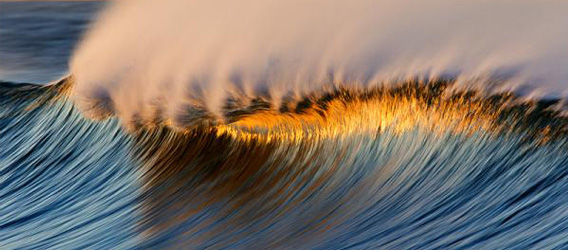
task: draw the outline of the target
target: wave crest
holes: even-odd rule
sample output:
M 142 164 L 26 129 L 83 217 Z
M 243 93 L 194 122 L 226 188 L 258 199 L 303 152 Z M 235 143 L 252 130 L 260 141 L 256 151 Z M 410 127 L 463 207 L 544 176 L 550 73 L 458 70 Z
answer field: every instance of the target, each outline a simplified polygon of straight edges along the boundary
M 531 86 L 531 93 L 559 97 L 566 96 L 568 57 L 568 30 L 564 27 L 568 17 L 562 10 L 568 9 L 568 3 L 554 0 L 534 1 L 523 0 L 519 1 L 499 0 L 495 1 L 407 0 L 403 1 L 387 0 L 374 1 L 360 0 L 273 1 L 249 0 L 236 2 L 228 0 L 208 1 L 161 0 L 140 2 L 114 1 L 88 33 L 74 54 L 70 68 L 77 81 L 74 97 L 86 101 L 86 109 L 97 105 L 97 115 L 104 117 L 113 114 L 125 120 L 145 120 L 155 117 L 155 112 L 181 126 L 197 121 L 214 121 L 219 124 L 224 118 L 226 100 L 233 98 L 249 107 L 257 97 L 277 107 L 289 97 L 298 102 L 305 96 L 328 87 L 369 88 L 420 76 L 433 80 L 449 76 L 458 78 L 466 86 L 479 77 L 499 75 L 511 76 L 501 87 L 510 90 L 523 86 Z

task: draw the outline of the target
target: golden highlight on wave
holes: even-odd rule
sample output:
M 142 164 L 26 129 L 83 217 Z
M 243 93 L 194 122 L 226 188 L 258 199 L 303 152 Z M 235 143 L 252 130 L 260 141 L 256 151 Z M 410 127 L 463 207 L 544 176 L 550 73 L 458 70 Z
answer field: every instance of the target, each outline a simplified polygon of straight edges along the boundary
M 180 133 L 192 133 L 196 130 L 221 136 L 227 135 L 238 140 L 268 142 L 275 140 L 284 140 L 294 142 L 346 136 L 357 134 L 376 134 L 388 130 L 397 134 L 414 129 L 420 129 L 438 133 L 461 133 L 470 135 L 477 132 L 499 135 L 515 133 L 525 138 L 542 142 L 562 138 L 567 132 L 567 119 L 562 106 L 566 102 L 562 99 L 528 99 L 512 92 L 489 93 L 483 90 L 459 87 L 456 79 L 424 79 L 417 78 L 370 88 L 329 87 L 298 98 L 285 98 L 277 107 L 266 95 L 253 98 L 238 96 L 229 97 L 225 101 L 223 117 L 219 118 L 204 109 L 199 109 L 194 106 L 187 106 L 187 110 L 180 110 L 178 119 L 186 122 L 180 124 L 167 117 L 162 111 L 159 102 L 143 116 L 135 115 L 128 120 L 121 120 L 126 129 L 132 132 L 144 131 L 167 127 Z M 65 84 L 56 84 L 67 96 L 72 90 L 75 79 L 71 76 L 61 81 Z M 487 79 L 483 86 L 499 85 Z M 100 109 L 101 104 L 93 104 L 96 110 Z M 109 115 L 96 118 L 107 119 Z
M 393 86 L 368 89 L 357 89 L 341 88 L 312 94 L 295 103 L 284 103 L 277 108 L 259 98 L 249 107 L 236 111 L 226 108 L 225 121 L 218 124 L 214 122 L 202 122 L 195 126 L 176 128 L 183 131 L 200 128 L 220 136 L 227 135 L 238 140 L 268 142 L 274 140 L 296 142 L 348 136 L 355 134 L 372 134 L 377 135 L 386 130 L 398 134 L 414 129 L 419 129 L 435 133 L 457 133 L 469 135 L 479 132 L 491 135 L 517 134 L 528 140 L 542 142 L 562 138 L 566 132 L 566 119 L 561 108 L 563 101 L 559 99 L 537 100 L 528 100 L 510 92 L 506 92 L 490 95 L 480 90 L 461 90 L 454 88 L 456 81 L 450 79 L 414 80 L 401 82 Z M 139 127 L 172 126 L 171 121 L 165 120 L 158 123 L 137 124 Z

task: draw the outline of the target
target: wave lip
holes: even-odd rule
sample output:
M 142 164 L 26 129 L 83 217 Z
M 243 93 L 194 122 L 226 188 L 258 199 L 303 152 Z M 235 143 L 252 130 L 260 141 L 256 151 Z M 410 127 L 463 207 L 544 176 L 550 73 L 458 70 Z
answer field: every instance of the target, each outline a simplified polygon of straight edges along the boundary
M 454 76 L 467 85 L 477 78 L 498 75 L 512 76 L 500 86 L 507 91 L 521 88 L 533 90 L 526 95 L 542 95 L 561 98 L 566 96 L 568 57 L 568 32 L 564 27 L 568 17 L 562 10 L 568 9 L 568 3 L 554 0 L 532 1 L 527 0 L 463 1 L 438 0 L 425 2 L 417 0 L 401 1 L 390 0 L 372 1 L 361 0 L 271 1 L 248 0 L 237 3 L 227 0 L 219 2 L 167 0 L 138 3 L 120 1 L 111 3 L 87 34 L 74 54 L 70 68 L 76 79 L 75 98 L 86 101 L 85 109 L 89 111 L 92 105 L 101 106 L 94 115 L 104 117 L 112 113 L 126 120 L 151 119 L 154 111 L 182 126 L 196 120 L 223 123 L 226 100 L 236 96 L 246 106 L 259 97 L 276 107 L 290 98 L 297 102 L 304 96 L 328 87 L 373 88 L 385 83 L 423 76 L 432 79 Z
M 239 138 L 270 140 L 277 138 L 284 140 L 301 140 L 318 137 L 336 137 L 344 134 L 361 133 L 376 133 L 387 129 L 401 133 L 418 127 L 432 132 L 443 133 L 448 132 L 470 134 L 478 132 L 499 135 L 514 133 L 527 139 L 544 142 L 564 138 L 567 130 L 565 113 L 563 109 L 564 100 L 551 98 L 537 99 L 528 99 L 524 96 L 511 92 L 496 92 L 461 87 L 458 79 L 449 78 L 435 79 L 422 79 L 418 78 L 369 88 L 352 88 L 348 85 L 328 88 L 308 94 L 296 99 L 287 98 L 276 106 L 269 100 L 262 96 L 255 97 L 235 96 L 226 98 L 221 118 L 203 107 L 185 106 L 186 110 L 177 110 L 177 119 L 169 118 L 161 103 L 155 102 L 154 107 L 141 114 L 136 114 L 126 119 L 119 116 L 124 127 L 133 132 L 161 127 L 169 127 L 183 131 L 196 129 L 209 130 Z M 95 101 L 86 102 L 72 98 L 88 117 L 103 120 L 116 115 L 112 109 L 113 104 L 110 98 L 95 99 Z M 60 93 L 73 93 L 74 78 L 70 76 L 56 85 Z M 485 87 L 499 85 L 501 80 L 484 80 Z

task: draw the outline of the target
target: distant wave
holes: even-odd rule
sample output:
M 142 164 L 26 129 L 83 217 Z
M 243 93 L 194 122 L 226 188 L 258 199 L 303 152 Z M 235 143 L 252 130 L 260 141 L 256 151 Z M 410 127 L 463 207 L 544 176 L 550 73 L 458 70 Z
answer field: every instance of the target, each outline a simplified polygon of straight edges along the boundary
M 301 101 L 275 107 L 259 98 L 249 106 L 240 106 L 228 99 L 223 123 L 208 122 L 206 116 L 188 117 L 195 120 L 183 128 L 160 118 L 125 122 L 113 116 L 98 122 L 87 119 L 76 109 L 72 96 L 74 84 L 72 77 L 47 86 L 0 83 L 0 170 L 0 241 L 5 248 L 44 248 L 69 249 L 77 247 L 96 249 L 353 249 L 365 248 L 410 249 L 447 249 L 562 248 L 568 244 L 566 221 L 568 159 L 566 133 L 567 119 L 558 107 L 563 100 L 526 100 L 512 93 L 493 94 L 455 89 L 452 80 L 408 81 L 381 88 L 363 89 L 337 88 L 304 96 Z

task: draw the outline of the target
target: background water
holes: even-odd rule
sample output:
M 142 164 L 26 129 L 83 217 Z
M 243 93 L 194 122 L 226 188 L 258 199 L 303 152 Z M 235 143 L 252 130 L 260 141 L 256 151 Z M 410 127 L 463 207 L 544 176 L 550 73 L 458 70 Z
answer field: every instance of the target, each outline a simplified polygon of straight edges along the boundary
M 27 2 L 0 2 L 0 79 L 5 80 L 21 82 L 46 83 L 57 79 L 65 75 L 68 69 L 68 60 L 76 44 L 84 30 L 88 28 L 89 23 L 104 5 L 104 1 L 66 2 L 39 1 Z

